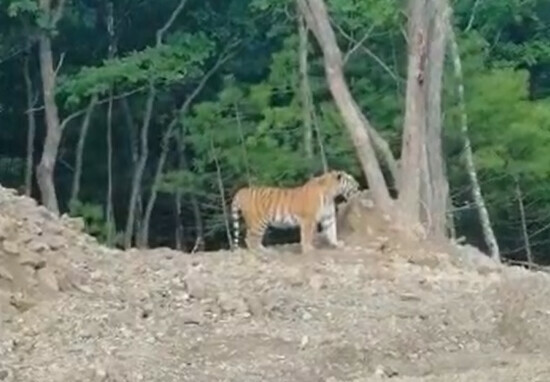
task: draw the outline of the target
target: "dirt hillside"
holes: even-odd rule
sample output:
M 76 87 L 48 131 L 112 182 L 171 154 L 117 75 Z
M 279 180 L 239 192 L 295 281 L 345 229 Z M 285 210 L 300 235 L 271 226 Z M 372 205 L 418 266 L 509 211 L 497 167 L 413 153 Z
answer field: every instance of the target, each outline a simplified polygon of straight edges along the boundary
M 437 246 L 401 237 L 389 221 L 372 207 L 367 198 L 358 199 L 340 210 L 342 236 L 349 247 L 343 250 L 320 249 L 310 255 L 297 255 L 293 246 L 279 247 L 270 255 L 260 259 L 245 251 L 188 255 L 166 249 L 125 252 L 103 248 L 83 232 L 80 220 L 56 218 L 32 201 L 0 187 L 0 381 L 82 382 L 87 381 L 175 381 L 380 381 L 550 381 L 550 332 L 547 328 L 550 315 L 550 282 L 548 274 L 495 265 L 470 247 Z

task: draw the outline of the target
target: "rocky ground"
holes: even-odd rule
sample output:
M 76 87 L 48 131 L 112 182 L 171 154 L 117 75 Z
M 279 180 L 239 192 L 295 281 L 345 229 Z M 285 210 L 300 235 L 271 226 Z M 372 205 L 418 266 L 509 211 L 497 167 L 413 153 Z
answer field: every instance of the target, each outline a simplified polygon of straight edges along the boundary
M 342 232 L 349 247 L 344 250 L 321 249 L 309 255 L 296 255 L 294 246 L 281 247 L 265 258 L 258 258 L 246 251 L 188 255 L 165 249 L 125 252 L 103 248 L 83 232 L 79 220 L 57 219 L 28 199 L 0 188 L 0 381 L 71 381 L 380 381 L 550 381 L 550 332 L 546 325 L 550 317 L 550 282 L 548 274 L 518 268 L 497 266 L 468 247 L 437 246 L 403 238 L 391 229 L 390 223 L 361 201 L 341 212 Z

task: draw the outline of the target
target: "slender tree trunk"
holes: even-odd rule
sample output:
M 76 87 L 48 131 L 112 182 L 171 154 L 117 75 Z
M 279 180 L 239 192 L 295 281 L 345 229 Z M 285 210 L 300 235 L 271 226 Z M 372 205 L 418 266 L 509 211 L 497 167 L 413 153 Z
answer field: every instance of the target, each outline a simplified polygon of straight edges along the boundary
M 409 0 L 408 40 L 408 71 L 406 97 L 405 119 L 403 132 L 401 158 L 401 169 L 399 185 L 399 208 L 402 215 L 401 218 L 407 220 L 407 223 L 420 223 L 420 216 L 422 203 L 420 194 L 423 148 L 426 132 L 426 113 L 425 90 L 427 47 L 428 39 L 426 7 L 427 0 Z
M 182 211 L 182 192 L 178 189 L 174 195 L 174 203 L 175 209 L 174 213 L 175 217 L 175 249 L 178 251 L 183 251 L 184 244 L 185 240 L 184 235 L 184 229 L 183 225 L 181 221 Z
M 25 195 L 30 197 L 32 193 L 34 161 L 34 144 L 36 129 L 36 122 L 34 109 L 33 92 L 33 87 L 30 72 L 30 48 L 28 48 L 24 59 L 23 71 L 23 75 L 25 83 L 27 106 L 27 112 L 26 110 L 28 124 L 27 135 L 26 171 L 25 172 Z
M 132 115 L 127 99 L 123 97 L 122 102 L 123 115 L 128 131 L 129 144 L 131 156 L 132 166 L 132 174 L 134 174 L 136 170 L 139 159 L 139 140 L 136 125 L 133 120 Z M 140 230 L 140 225 L 142 214 L 142 195 L 140 191 L 137 198 L 135 214 L 135 223 L 133 229 L 134 230 L 133 234 L 137 236 Z
M 244 159 L 247 178 L 247 182 L 250 187 L 251 184 L 251 175 L 248 157 L 246 147 L 244 132 L 242 127 L 242 123 L 239 108 L 237 103 L 234 103 L 234 107 L 236 120 L 240 138 L 243 154 L 243 159 Z
M 457 82 L 457 89 L 459 106 L 461 118 L 461 131 L 464 144 L 464 153 L 468 175 L 472 186 L 472 191 L 474 202 L 478 211 L 481 225 L 486 243 L 489 249 L 489 253 L 493 259 L 500 262 L 500 253 L 498 244 L 491 224 L 489 215 L 481 190 L 473 158 L 473 152 L 468 132 L 468 121 L 465 100 L 464 83 L 461 60 L 458 46 L 450 17 L 447 26 L 447 30 L 455 74 Z
M 308 30 L 303 16 L 299 15 L 298 20 L 299 42 L 299 66 L 300 88 L 300 97 L 302 106 L 304 137 L 304 149 L 306 157 L 311 162 L 313 158 L 313 142 L 312 119 L 312 110 L 313 106 L 311 100 L 312 95 L 309 83 L 308 66 Z
M 446 231 L 447 205 L 449 189 L 445 168 L 442 145 L 442 118 L 441 101 L 446 39 L 446 31 L 448 7 L 445 0 L 431 0 L 429 7 L 430 22 L 428 53 L 426 105 L 427 103 L 426 136 L 425 142 L 427 161 L 427 165 L 424 170 L 427 170 L 427 178 L 428 182 L 425 186 L 426 193 L 424 199 L 427 205 L 430 224 L 427 232 L 432 238 L 439 239 L 446 237 Z
M 152 114 L 156 93 L 156 89 L 153 81 L 150 81 L 149 86 L 149 90 L 143 120 L 143 124 L 141 129 L 140 140 L 141 145 L 139 158 L 134 171 L 132 179 L 132 185 L 130 199 L 128 209 L 128 213 L 124 237 L 124 247 L 127 249 L 131 247 L 132 243 L 132 238 L 134 231 L 134 227 L 136 216 L 136 210 L 138 198 L 141 192 L 141 184 L 148 157 L 148 136 L 150 123 L 152 118 Z
M 73 180 L 69 206 L 71 210 L 75 207 L 75 203 L 78 202 L 81 182 L 83 161 L 83 156 L 86 139 L 90 124 L 92 113 L 97 101 L 97 95 L 93 95 L 91 99 L 82 122 L 75 157 L 75 162 Z
M 326 173 L 329 171 L 328 163 L 324 146 L 323 142 L 323 138 L 321 132 L 320 125 L 314 105 L 312 109 L 312 114 L 313 124 L 315 131 L 315 135 L 317 139 L 317 143 L 319 150 L 319 154 L 322 166 L 323 172 Z
M 517 197 L 519 209 L 521 222 L 522 232 L 527 259 L 528 265 L 531 268 L 534 264 L 532 253 L 531 249 L 529 236 L 526 221 L 526 217 L 524 205 L 523 196 L 520 184 L 519 177 L 514 177 L 515 183 L 516 199 Z
M 195 242 L 191 251 L 191 253 L 199 252 L 204 250 L 204 225 L 199 203 L 199 202 L 195 194 L 191 193 L 189 196 L 189 200 L 192 208 L 193 218 L 195 225 Z M 179 168 L 182 172 L 190 169 L 185 154 L 185 143 L 183 133 L 178 139 L 178 158 Z M 183 197 L 183 193 L 179 190 L 179 202 L 181 206 L 181 198 Z M 180 223 L 181 225 L 181 218 Z
M 218 190 L 220 194 L 221 202 L 221 206 L 223 214 L 226 232 L 228 243 L 229 248 L 233 247 L 232 246 L 232 240 L 230 227 L 229 218 L 227 211 L 227 206 L 224 187 L 223 183 L 221 170 L 219 162 L 215 149 L 213 139 L 211 139 L 211 152 L 215 163 L 216 171 L 217 176 Z
M 107 148 L 107 177 L 106 214 L 107 236 L 107 246 L 113 246 L 116 232 L 116 223 L 114 218 L 113 195 L 113 148 L 112 125 L 113 97 L 113 86 L 110 87 L 109 94 L 109 98 L 107 112 L 107 130 L 106 134 Z M 116 52 L 116 48 L 114 24 L 114 18 L 113 3 L 108 1 L 107 6 L 107 11 L 106 22 L 109 39 L 108 58 L 111 59 L 115 57 Z
M 184 227 L 182 221 L 182 201 L 183 193 L 181 187 L 178 187 L 174 195 L 175 207 L 175 244 L 176 250 L 181 251 L 183 250 L 184 242 Z M 184 151 L 183 134 L 176 137 L 177 149 L 177 167 L 178 171 L 183 171 L 184 167 L 184 161 L 183 156 L 185 155 Z
M 106 135 L 107 141 L 107 187 L 106 204 L 107 202 L 106 211 L 107 237 L 107 245 L 111 247 L 114 243 L 114 239 L 116 231 L 116 226 L 114 218 L 113 197 L 113 150 L 112 127 L 112 120 L 113 98 L 112 89 L 110 90 L 107 114 L 107 131 Z
M 44 206 L 54 213 L 59 215 L 59 209 L 54 180 L 54 173 L 58 151 L 62 133 L 59 118 L 57 105 L 55 99 L 56 75 L 54 68 L 51 40 L 48 34 L 45 31 L 40 34 L 39 41 L 40 68 L 42 79 L 43 95 L 45 111 L 46 135 L 41 160 L 37 170 L 37 180 L 41 195 L 42 202 Z
M 324 2 L 320 0 L 297 0 L 300 11 L 305 18 L 310 30 L 312 30 L 323 52 L 325 71 L 330 90 L 354 144 L 364 172 L 367 178 L 375 200 L 378 206 L 382 211 L 391 212 L 392 201 L 372 146 L 370 138 L 367 132 L 371 125 L 364 126 L 368 120 L 362 114 L 351 94 L 344 77 L 342 55 L 337 43 Z

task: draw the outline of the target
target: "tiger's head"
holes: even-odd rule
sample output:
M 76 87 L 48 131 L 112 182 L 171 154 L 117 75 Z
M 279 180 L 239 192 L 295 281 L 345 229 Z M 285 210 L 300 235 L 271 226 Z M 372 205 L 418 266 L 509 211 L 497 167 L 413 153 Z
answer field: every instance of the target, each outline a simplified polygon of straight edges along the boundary
M 312 180 L 326 188 L 330 193 L 334 197 L 342 196 L 347 200 L 355 194 L 359 192 L 359 184 L 354 177 L 344 171 L 336 170 L 332 170 L 314 178 Z

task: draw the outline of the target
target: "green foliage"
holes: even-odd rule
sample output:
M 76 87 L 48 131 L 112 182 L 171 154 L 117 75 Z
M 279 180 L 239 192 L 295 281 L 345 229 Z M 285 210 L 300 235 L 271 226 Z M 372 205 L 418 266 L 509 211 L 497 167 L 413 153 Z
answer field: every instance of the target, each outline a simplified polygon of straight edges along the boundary
M 166 34 L 163 45 L 155 46 L 156 31 L 166 23 L 179 0 L 161 0 L 153 2 L 113 1 L 117 53 L 114 59 L 107 60 L 109 37 L 105 26 L 106 2 L 66 2 L 63 17 L 51 34 L 58 74 L 56 91 L 62 118 L 84 107 L 94 93 L 104 100 L 113 86 L 116 94 L 133 93 L 130 97 L 113 102 L 114 180 L 116 222 L 119 229 L 125 224 L 127 203 L 135 154 L 140 152 L 139 141 L 142 111 L 148 93 L 142 90 L 153 80 L 156 95 L 148 142 L 149 155 L 142 186 L 143 205 L 149 195 L 163 134 L 173 118 L 179 118 L 175 134 L 182 143 L 188 168 L 182 169 L 175 141 L 171 143 L 152 224 L 152 244 L 172 245 L 173 194 L 180 190 L 185 196 L 182 202 L 185 228 L 194 233 L 189 194 L 197 197 L 209 243 L 215 246 L 224 241 L 223 201 L 217 185 L 220 172 L 226 205 L 237 188 L 249 184 L 289 186 L 303 183 L 313 173 L 321 171 L 321 141 L 329 166 L 361 175 L 355 152 L 326 84 L 322 53 L 309 32 L 309 75 L 315 110 L 314 159 L 305 159 L 303 116 L 299 90 L 297 16 L 294 0 L 259 0 L 189 1 Z M 452 3 L 463 64 L 470 133 L 483 189 L 504 250 L 518 247 L 519 227 L 506 221 L 517 218 L 515 199 L 515 178 L 524 186 L 533 230 L 550 212 L 550 198 L 545 186 L 550 180 L 547 148 L 550 143 L 550 35 L 547 28 L 550 3 L 545 0 L 458 0 Z M 388 140 L 396 158 L 400 152 L 406 73 L 405 2 L 378 0 L 326 0 L 339 45 L 346 58 L 345 69 L 349 87 L 358 104 L 376 128 Z M 49 29 L 50 19 L 40 11 L 36 0 L 1 0 L 0 15 L 0 117 L 2 146 L 6 149 L 0 165 L 0 182 L 12 185 L 22 184 L 25 154 L 26 97 L 21 68 L 27 33 L 37 33 L 37 28 Z M 96 105 L 86 145 L 81 199 L 85 202 L 70 207 L 71 213 L 85 216 L 88 231 L 103 239 L 107 231 L 104 215 L 106 174 L 106 103 Z M 464 170 L 459 111 L 456 104 L 456 85 L 449 62 L 444 80 L 445 148 L 452 191 L 457 203 L 469 202 L 468 181 Z M 65 130 L 55 172 L 61 205 L 65 205 L 72 178 L 79 119 L 74 120 L 76 126 Z M 231 41 L 240 41 L 236 54 L 208 81 L 185 115 L 177 115 L 177 111 Z M 29 56 L 34 92 L 40 91 L 40 73 L 35 45 Z M 474 225 L 458 222 L 459 235 Z M 41 152 L 42 134 L 38 134 L 35 147 Z M 537 250 L 543 254 L 549 247 L 542 244 Z M 470 236 L 480 236 L 476 226 Z M 475 216 L 471 215 L 463 221 L 471 222 Z M 43 103 L 38 96 L 35 107 Z
M 171 40 L 169 45 L 150 47 L 138 52 L 133 52 L 123 57 L 104 61 L 103 65 L 98 67 L 83 67 L 77 74 L 60 78 L 58 92 L 67 97 L 67 107 L 80 103 L 81 99 L 92 95 L 106 93 L 112 85 L 119 88 L 134 87 L 143 85 L 149 81 L 153 81 L 160 85 L 164 85 L 190 78 L 194 78 L 202 74 L 200 64 L 212 54 L 213 44 L 204 34 L 200 33 L 195 35 L 181 34 Z
M 106 240 L 109 227 L 108 226 L 104 214 L 103 205 L 98 204 L 75 201 L 69 207 L 71 216 L 79 216 L 84 220 L 86 232 L 97 237 L 98 239 L 103 241 Z

